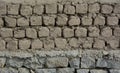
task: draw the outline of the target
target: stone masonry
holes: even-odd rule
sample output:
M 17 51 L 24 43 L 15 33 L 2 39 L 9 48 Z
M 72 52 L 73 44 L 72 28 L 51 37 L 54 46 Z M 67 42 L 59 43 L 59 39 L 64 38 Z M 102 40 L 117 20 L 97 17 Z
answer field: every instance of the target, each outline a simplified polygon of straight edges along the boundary
M 0 0 L 0 73 L 120 73 L 120 17 L 120 0 Z

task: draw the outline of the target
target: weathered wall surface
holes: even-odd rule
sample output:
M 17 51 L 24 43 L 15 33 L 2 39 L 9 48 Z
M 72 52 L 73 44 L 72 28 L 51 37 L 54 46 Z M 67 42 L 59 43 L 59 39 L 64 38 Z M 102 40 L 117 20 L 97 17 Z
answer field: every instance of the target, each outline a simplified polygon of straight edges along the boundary
M 120 73 L 120 17 L 120 0 L 0 0 L 0 73 Z

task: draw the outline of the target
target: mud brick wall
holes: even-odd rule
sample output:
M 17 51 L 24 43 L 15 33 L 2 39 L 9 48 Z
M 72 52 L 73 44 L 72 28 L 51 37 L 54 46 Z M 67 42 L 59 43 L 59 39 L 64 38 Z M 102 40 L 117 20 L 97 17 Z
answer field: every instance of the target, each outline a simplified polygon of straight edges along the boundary
M 120 73 L 120 17 L 120 0 L 0 0 L 0 73 Z

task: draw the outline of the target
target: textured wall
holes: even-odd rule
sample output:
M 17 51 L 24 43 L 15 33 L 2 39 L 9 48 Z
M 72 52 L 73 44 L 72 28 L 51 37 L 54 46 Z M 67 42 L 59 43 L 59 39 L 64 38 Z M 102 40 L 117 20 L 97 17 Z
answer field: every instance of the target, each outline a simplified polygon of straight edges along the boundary
M 0 0 L 0 73 L 120 73 L 120 17 L 120 0 Z

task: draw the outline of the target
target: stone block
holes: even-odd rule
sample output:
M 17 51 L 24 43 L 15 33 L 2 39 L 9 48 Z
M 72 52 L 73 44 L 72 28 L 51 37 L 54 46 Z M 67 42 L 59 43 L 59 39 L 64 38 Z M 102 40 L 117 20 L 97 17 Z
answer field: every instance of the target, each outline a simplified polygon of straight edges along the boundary
M 43 16 L 43 19 L 44 25 L 49 26 L 50 26 L 53 25 L 51 26 L 55 25 L 55 17 L 53 16 Z
M 79 69 L 78 68 L 77 73 L 89 73 L 89 70 L 87 69 Z
M 67 25 L 67 23 L 68 19 L 66 15 L 62 14 L 61 14 L 57 16 L 56 23 L 58 26 L 62 26 Z
M 19 49 L 30 49 L 31 41 L 27 39 L 23 39 L 19 40 Z
M 89 16 L 83 16 L 82 19 L 82 25 L 86 26 L 87 25 L 92 25 L 92 21 L 93 21 L 91 17 Z
M 82 14 L 87 13 L 88 9 L 88 4 L 82 3 L 84 4 L 77 4 L 76 7 L 76 13 Z
M 89 27 L 88 30 L 89 31 L 88 34 L 90 37 L 98 37 L 100 33 L 100 32 L 99 28 L 95 27 Z
M 64 6 L 64 13 L 67 14 L 75 14 L 75 7 L 71 5 L 67 4 Z
M 31 46 L 32 49 L 41 49 L 43 46 L 43 42 L 40 40 L 38 39 L 36 39 L 32 41 Z
M 40 16 L 31 16 L 30 19 L 30 25 L 33 26 L 38 25 L 42 25 L 42 17 Z
M 113 16 L 109 17 L 107 17 L 107 24 L 110 25 L 118 25 L 119 21 L 117 17 Z
M 0 32 L 1 37 L 6 37 L 4 38 L 13 37 L 13 30 L 10 28 L 2 28 L 1 27 Z
M 108 40 L 107 42 L 111 48 L 115 49 L 119 47 L 119 40 L 115 39 L 111 39 L 113 40 Z
M 18 15 L 19 13 L 19 9 L 20 5 L 18 4 L 8 4 L 7 7 L 8 10 L 7 11 L 8 14 L 13 15 Z
M 105 70 L 90 70 L 90 73 L 109 73 Z
M 105 17 L 101 16 L 103 15 L 100 15 L 96 16 L 94 21 L 94 25 L 105 25 Z
M 114 8 L 110 5 L 102 5 L 102 7 L 101 12 L 105 14 L 109 14 L 112 13 L 113 9 Z
M 18 68 L 18 72 L 21 73 L 30 73 L 30 71 L 28 69 L 24 68 Z
M 66 48 L 67 44 L 67 43 L 66 39 L 60 38 L 56 38 L 55 40 L 55 44 L 57 48 Z
M 92 38 L 88 38 L 84 40 L 83 44 L 83 48 L 88 49 L 88 48 L 92 48 L 93 40 Z
M 22 5 L 20 10 L 20 14 L 24 16 L 28 16 L 32 15 L 32 7 L 27 5 Z
M 69 38 L 74 36 L 74 29 L 68 28 L 64 28 L 63 32 L 63 36 L 66 38 Z
M 67 67 L 68 65 L 68 58 L 62 57 L 57 57 L 53 58 L 47 58 L 46 62 L 46 66 L 49 68 L 60 67 Z
M 69 26 L 75 26 L 80 25 L 80 18 L 77 16 L 70 16 L 70 18 L 68 22 Z
M 27 68 L 32 69 L 36 69 L 43 68 L 45 63 L 45 59 L 43 58 L 39 58 L 39 56 L 35 57 L 29 58 L 24 61 L 24 66 Z
M 101 35 L 104 37 L 111 37 L 112 35 L 112 29 L 110 27 L 106 27 L 101 30 Z
M 120 65 L 120 60 L 111 59 L 107 59 L 102 58 L 98 59 L 98 60 L 96 64 L 96 67 L 103 68 L 108 68 L 115 69 L 119 69 L 120 67 L 119 63 Z
M 11 49 L 16 50 L 18 49 L 18 41 L 16 40 L 10 40 L 8 41 L 7 42 L 7 47 L 6 45 L 7 49 L 13 50 Z
M 35 72 L 38 73 L 56 73 L 56 69 L 36 69 Z
M 44 6 L 42 5 L 36 5 L 35 7 L 34 5 L 33 11 L 34 13 L 40 15 L 44 13 Z
M 95 41 L 93 47 L 93 48 L 100 49 L 104 49 L 105 47 L 105 41 L 99 39 L 95 39 Z
M 19 68 L 23 66 L 23 64 L 24 60 L 19 58 L 11 58 L 7 59 L 7 62 L 6 63 L 7 67 L 14 67 Z
M 73 68 L 78 68 L 76 69 L 80 68 L 80 58 L 73 58 L 69 60 L 70 67 Z
M 29 19 L 23 18 L 24 17 L 17 19 L 17 26 L 24 27 L 25 26 L 29 26 Z
M 44 42 L 44 48 L 48 50 L 50 49 L 54 49 L 55 46 L 54 41 L 55 40 L 50 39 L 46 39 Z
M 48 37 L 50 33 L 48 28 L 46 27 L 40 27 L 38 32 L 38 36 L 41 37 Z
M 50 28 L 50 36 L 53 37 L 61 37 L 62 33 L 61 35 L 62 31 L 63 30 L 59 27 L 53 27 L 55 28 Z
M 93 3 L 95 4 L 90 4 L 89 7 L 89 12 L 92 13 L 99 13 L 100 9 L 100 5 L 97 3 Z
M 86 28 L 78 27 L 77 27 L 75 31 L 75 36 L 78 37 L 86 37 L 87 35 L 87 29 Z
M 17 23 L 15 18 L 7 17 L 5 17 L 5 25 L 8 27 L 16 27 L 16 23 Z
M 33 28 L 27 28 L 26 31 L 26 37 L 29 38 L 33 38 L 31 39 L 37 38 L 37 31 Z
M 119 27 L 115 27 L 117 28 L 114 28 L 114 35 L 116 36 L 120 36 L 120 28 Z
M 49 13 L 51 14 L 56 13 L 57 13 L 57 4 L 47 4 L 46 6 L 45 4 L 45 9 L 46 13 L 50 14 Z
M 73 68 L 59 68 L 57 71 L 57 73 L 74 73 L 75 71 L 75 69 Z
M 14 37 L 17 38 L 24 38 L 25 36 L 25 30 L 20 29 L 18 30 L 14 30 Z
M 82 56 L 81 59 L 81 68 L 95 68 L 95 58 L 88 56 Z
M 79 47 L 78 40 L 75 38 L 71 38 L 69 41 L 69 45 L 74 48 L 75 48 Z

